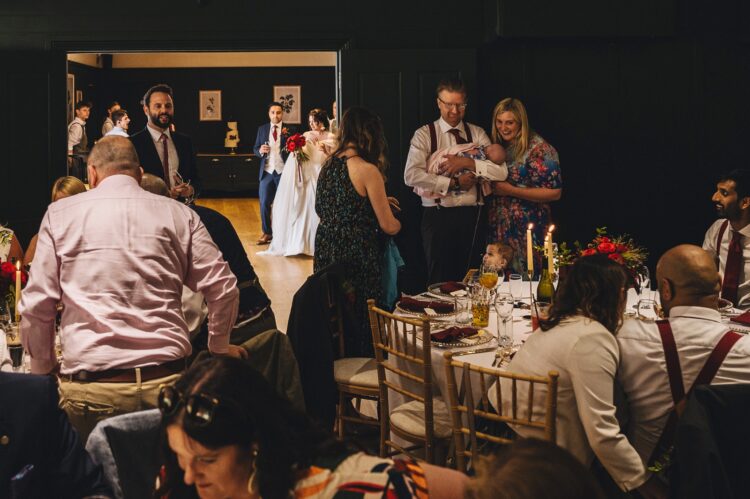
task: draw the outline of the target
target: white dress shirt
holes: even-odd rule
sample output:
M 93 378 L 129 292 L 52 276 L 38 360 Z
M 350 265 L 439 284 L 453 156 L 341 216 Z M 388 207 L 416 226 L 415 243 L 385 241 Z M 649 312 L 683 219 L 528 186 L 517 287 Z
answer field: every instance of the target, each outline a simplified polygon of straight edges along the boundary
M 283 128 L 283 123 L 281 122 L 275 126 L 272 122 L 269 128 L 268 143 L 270 149 L 264 170 L 269 173 L 275 172 L 280 174 L 283 171 L 284 163 L 281 153 L 281 136 Z M 277 137 L 274 141 L 273 134 L 274 126 L 277 127 Z
M 673 404 L 663 347 L 657 325 L 629 318 L 624 324 L 617 336 L 621 355 L 618 379 L 627 396 L 631 420 L 629 438 L 646 464 L 660 437 Z M 728 324 L 722 324 L 719 311 L 703 307 L 689 307 L 681 306 L 670 309 L 669 319 L 677 348 L 685 391 L 690 389 L 711 352 L 728 328 Z M 732 348 L 714 378 L 711 384 L 750 383 L 750 338 L 744 336 Z
M 508 366 L 507 371 L 528 375 L 547 376 L 550 371 L 558 371 L 557 426 L 557 444 L 569 451 L 588 468 L 596 456 L 619 486 L 626 491 L 640 486 L 647 478 L 646 470 L 638 454 L 621 432 L 615 413 L 616 409 L 613 400 L 615 378 L 619 357 L 618 345 L 614 335 L 596 321 L 580 316 L 576 316 L 547 331 L 538 330 L 530 335 Z M 537 384 L 533 408 L 534 420 L 539 421 L 545 409 L 544 398 L 546 391 Z M 503 385 L 503 414 L 510 414 L 511 383 L 506 381 Z M 526 383 L 519 383 L 518 406 L 524 417 L 528 391 Z M 516 430 L 524 436 L 543 438 L 543 431 L 519 426 Z M 498 406 L 494 388 L 488 391 L 490 400 L 496 408 Z
M 702 248 L 712 254 L 719 269 L 719 272 L 723 279 L 728 251 L 734 230 L 730 224 L 728 224 L 725 231 L 719 248 L 717 248 L 717 240 L 720 229 L 726 219 L 719 219 L 710 226 L 705 235 Z M 738 301 L 737 308 L 745 310 L 750 308 L 750 224 L 739 230 L 739 233 L 744 236 L 741 242 L 743 253 L 743 261 L 739 277 L 739 284 L 737 293 Z
M 239 296 L 236 279 L 195 211 L 172 199 L 146 192 L 132 176 L 117 174 L 105 178 L 93 190 L 50 204 L 41 224 L 33 267 L 20 303 L 22 340 L 31 357 L 32 373 L 47 373 L 55 364 L 54 342 L 56 305 L 63 302 L 61 333 L 64 360 L 60 372 L 70 374 L 82 370 L 96 371 L 157 365 L 190 355 L 191 347 L 181 301 L 183 285 L 203 293 L 208 305 L 209 350 L 218 353 L 228 352 L 229 336 L 237 314 Z
M 103 123 L 101 131 L 102 136 L 106 136 L 115 126 L 113 121 L 112 121 L 111 117 L 107 117 Z
M 164 164 L 163 145 L 161 138 L 162 134 L 166 134 L 168 138 L 167 143 L 168 147 L 169 169 L 169 179 L 164 179 L 168 187 L 175 187 L 174 177 L 179 168 L 179 157 L 171 136 L 170 130 L 167 128 L 166 130 L 156 129 L 150 126 L 146 126 L 147 129 L 151 135 L 154 141 L 157 152 L 162 163 L 162 166 Z
M 87 122 L 77 117 L 68 125 L 68 151 L 72 151 L 74 147 L 80 143 L 82 139 L 83 135 L 83 129 Z M 72 126 L 76 124 L 81 126 Z
M 477 185 L 467 191 L 448 194 L 451 178 L 428 172 L 428 161 L 431 154 L 431 145 L 429 125 L 424 125 L 415 131 L 410 147 L 404 172 L 404 182 L 411 187 L 418 187 L 424 190 L 447 197 L 440 199 L 440 205 L 444 207 L 469 206 L 477 206 Z M 481 146 L 486 146 L 492 144 L 484 130 L 477 126 L 463 121 L 454 128 L 440 117 L 435 123 L 437 139 L 437 150 L 447 148 L 456 144 L 455 136 L 448 131 L 457 128 L 463 137 L 468 140 L 464 126 L 468 124 L 472 137 L 471 142 Z M 508 177 L 507 164 L 497 165 L 489 161 L 475 160 L 476 176 L 493 181 L 502 181 Z M 436 206 L 435 198 L 428 197 L 422 197 L 422 205 L 426 207 Z

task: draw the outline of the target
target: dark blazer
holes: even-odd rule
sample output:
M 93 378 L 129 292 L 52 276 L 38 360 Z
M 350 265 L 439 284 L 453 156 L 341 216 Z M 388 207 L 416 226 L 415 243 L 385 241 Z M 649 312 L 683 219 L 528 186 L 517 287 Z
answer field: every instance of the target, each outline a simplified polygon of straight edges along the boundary
M 104 481 L 101 468 L 93 463 L 80 441 L 77 433 L 70 424 L 65 412 L 58 407 L 57 383 L 54 377 L 0 372 L 0 497 L 32 499 L 37 498 L 78 498 L 91 495 L 113 496 L 110 488 Z
M 197 171 L 195 154 L 191 140 L 189 136 L 175 132 L 169 132 L 175 146 L 179 160 L 179 166 L 178 170 L 180 174 L 186 182 L 190 180 L 197 196 L 201 189 L 200 180 Z M 163 167 L 155 145 L 151 135 L 146 127 L 142 130 L 129 137 L 136 149 L 141 165 L 144 169 L 145 173 L 149 173 L 157 176 L 163 179 Z
M 271 123 L 269 122 L 258 127 L 255 144 L 253 150 L 255 154 L 260 160 L 259 180 L 262 179 L 267 160 L 267 155 L 262 155 L 259 150 L 261 146 L 267 142 L 271 128 Z M 283 149 L 286 143 L 286 139 L 297 132 L 296 127 L 291 127 L 282 123 L 282 129 L 279 131 L 281 135 L 280 140 L 281 140 L 280 145 L 282 160 L 286 163 L 289 153 L 284 151 Z M 285 128 L 289 132 L 286 134 L 282 133 Z

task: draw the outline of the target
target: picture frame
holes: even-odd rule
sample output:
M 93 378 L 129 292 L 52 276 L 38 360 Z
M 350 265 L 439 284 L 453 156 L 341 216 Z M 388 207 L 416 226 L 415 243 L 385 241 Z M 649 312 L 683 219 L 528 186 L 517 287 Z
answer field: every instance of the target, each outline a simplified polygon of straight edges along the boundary
M 221 90 L 199 90 L 199 121 L 222 121 L 222 94 Z
M 75 93 L 75 103 L 81 102 L 83 99 L 83 95 L 82 90 L 76 90 Z
M 67 114 L 67 121 L 68 123 L 72 122 L 75 118 L 75 77 L 73 74 L 67 74 L 67 88 L 66 92 Z
M 273 90 L 273 101 L 282 103 L 283 113 L 282 122 L 292 124 L 301 124 L 301 85 L 274 85 Z

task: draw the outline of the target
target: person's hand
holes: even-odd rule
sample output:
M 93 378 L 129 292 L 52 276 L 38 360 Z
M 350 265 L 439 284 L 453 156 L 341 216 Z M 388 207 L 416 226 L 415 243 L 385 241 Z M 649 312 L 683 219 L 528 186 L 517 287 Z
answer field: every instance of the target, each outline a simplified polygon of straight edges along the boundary
M 245 349 L 240 346 L 230 344 L 226 353 L 222 354 L 216 354 L 212 353 L 212 355 L 225 356 L 240 359 L 248 359 L 248 353 Z
M 270 151 L 270 147 L 268 144 L 264 144 L 260 146 L 259 150 L 261 154 L 268 154 Z
M 465 172 L 457 177 L 458 182 L 460 187 L 462 191 L 466 191 L 470 189 L 477 184 L 478 178 L 471 172 Z
M 455 155 L 445 155 L 443 161 L 439 167 L 440 173 L 448 176 L 452 176 L 466 169 L 473 171 L 475 169 L 474 160 L 468 158 Z
M 500 181 L 496 182 L 492 182 L 492 190 L 493 194 L 500 196 L 505 196 L 512 195 L 512 188 L 513 186 L 506 181 Z
M 395 214 L 401 211 L 400 206 L 398 199 L 392 196 L 387 196 L 388 202 L 394 214 Z
M 173 198 L 181 197 L 186 198 L 192 197 L 194 194 L 194 190 L 193 186 L 188 183 L 183 182 L 181 178 L 175 175 L 173 179 L 175 186 L 170 189 L 170 196 Z

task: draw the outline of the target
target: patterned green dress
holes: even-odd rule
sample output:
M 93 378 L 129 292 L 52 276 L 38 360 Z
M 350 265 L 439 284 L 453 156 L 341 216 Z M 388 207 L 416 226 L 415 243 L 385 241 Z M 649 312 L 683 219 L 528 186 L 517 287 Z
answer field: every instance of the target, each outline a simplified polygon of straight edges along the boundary
M 344 264 L 344 285 L 346 296 L 346 306 L 355 324 L 347 329 L 346 344 L 346 356 L 374 356 L 367 307 L 367 299 L 372 298 L 379 302 L 381 293 L 381 264 L 383 248 L 383 235 L 369 199 L 360 195 L 356 190 L 350 179 L 345 159 L 332 157 L 322 168 L 318 181 L 315 207 L 320 220 L 315 239 L 314 272 L 334 263 Z

